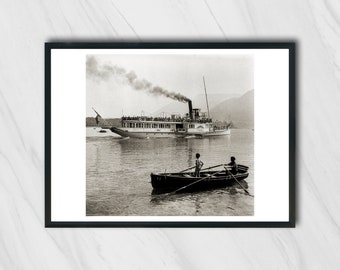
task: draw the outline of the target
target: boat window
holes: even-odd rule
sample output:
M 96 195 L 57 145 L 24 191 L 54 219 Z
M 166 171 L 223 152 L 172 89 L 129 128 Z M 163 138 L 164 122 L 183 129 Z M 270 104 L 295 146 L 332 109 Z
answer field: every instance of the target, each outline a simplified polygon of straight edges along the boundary
M 154 128 L 157 128 L 159 126 L 156 124 L 152 124 L 153 129 Z

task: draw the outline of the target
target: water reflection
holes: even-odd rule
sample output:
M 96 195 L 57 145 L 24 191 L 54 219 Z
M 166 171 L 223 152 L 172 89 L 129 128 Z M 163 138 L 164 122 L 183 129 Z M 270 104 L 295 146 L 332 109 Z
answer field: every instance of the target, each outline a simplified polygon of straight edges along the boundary
M 150 206 L 155 208 L 160 207 L 165 208 L 168 206 L 176 204 L 184 208 L 186 207 L 189 209 L 188 205 L 192 205 L 192 215 L 206 215 L 207 209 L 211 208 L 212 209 L 220 208 L 225 214 L 226 210 L 228 213 L 234 215 L 238 214 L 230 211 L 235 211 L 235 205 L 237 205 L 242 195 L 245 196 L 245 195 L 237 191 L 236 187 L 227 187 L 227 188 L 215 190 L 211 190 L 202 192 L 180 193 L 176 194 L 170 193 L 161 194 L 157 194 L 153 193 L 150 202 Z M 211 199 L 212 201 L 216 198 L 222 198 L 229 199 L 219 205 L 209 205 Z

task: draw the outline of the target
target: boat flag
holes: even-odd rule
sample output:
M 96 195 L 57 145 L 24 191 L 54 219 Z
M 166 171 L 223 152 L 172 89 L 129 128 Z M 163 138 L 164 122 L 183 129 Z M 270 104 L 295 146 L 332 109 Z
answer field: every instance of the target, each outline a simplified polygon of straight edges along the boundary
M 99 120 L 101 117 L 97 114 L 97 115 L 95 118 L 97 126 L 99 124 Z

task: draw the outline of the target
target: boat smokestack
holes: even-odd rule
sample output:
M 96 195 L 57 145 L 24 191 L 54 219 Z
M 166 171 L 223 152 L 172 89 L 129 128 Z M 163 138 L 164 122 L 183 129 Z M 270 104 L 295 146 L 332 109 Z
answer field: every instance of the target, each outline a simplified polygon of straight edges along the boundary
M 188 100 L 189 112 L 189 117 L 192 121 L 193 119 L 193 114 L 192 101 L 190 100 Z

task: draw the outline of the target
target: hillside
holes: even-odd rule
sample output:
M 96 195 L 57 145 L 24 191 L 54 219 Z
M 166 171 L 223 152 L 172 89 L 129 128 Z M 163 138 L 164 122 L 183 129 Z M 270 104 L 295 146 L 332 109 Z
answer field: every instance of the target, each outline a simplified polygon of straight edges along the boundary
M 103 119 L 100 119 L 99 124 L 100 127 L 109 126 L 114 126 L 118 127 L 121 126 L 121 119 L 119 118 L 108 118 L 103 121 Z M 87 117 L 86 120 L 86 127 L 97 127 L 97 126 L 96 122 L 95 117 Z
M 237 128 L 254 128 L 254 90 L 252 90 L 247 92 L 239 98 L 233 98 L 223 101 L 214 107 L 210 111 L 210 116 L 214 119 L 222 121 L 226 120 L 233 122 L 233 126 Z

